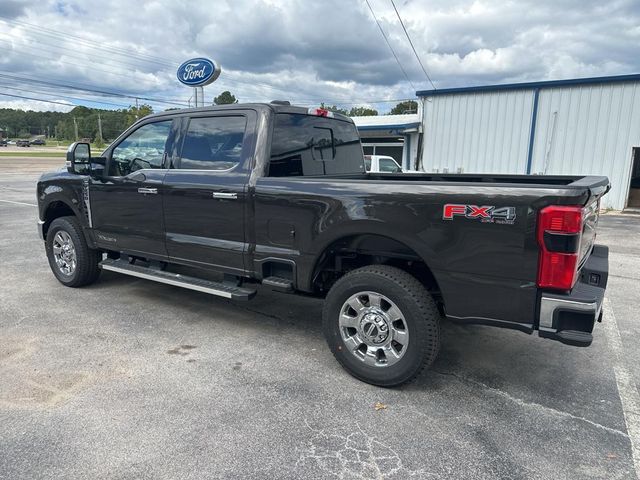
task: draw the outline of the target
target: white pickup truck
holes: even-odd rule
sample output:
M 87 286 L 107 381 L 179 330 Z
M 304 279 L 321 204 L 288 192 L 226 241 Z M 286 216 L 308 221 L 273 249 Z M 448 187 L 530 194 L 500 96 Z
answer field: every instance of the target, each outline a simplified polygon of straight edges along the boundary
M 395 159 L 389 156 L 377 155 L 364 155 L 365 163 L 365 167 L 367 172 L 374 173 L 378 173 L 382 172 L 387 173 L 402 173 L 403 171 L 401 167 L 395 160 Z

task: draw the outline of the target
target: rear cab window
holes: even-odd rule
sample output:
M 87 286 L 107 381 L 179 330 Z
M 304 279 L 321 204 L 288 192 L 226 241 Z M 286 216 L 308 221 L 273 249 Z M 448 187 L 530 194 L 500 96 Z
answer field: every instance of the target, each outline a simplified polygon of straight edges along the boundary
M 353 123 L 335 118 L 320 117 L 301 113 L 276 113 L 271 144 L 271 152 L 268 176 L 273 177 L 330 175 L 364 173 L 364 159 L 358 131 Z
M 231 169 L 240 163 L 242 156 L 242 152 L 247 122 L 246 117 L 238 115 L 234 116 L 195 117 L 190 119 L 182 147 L 178 169 L 187 170 L 212 170 L 223 171 Z

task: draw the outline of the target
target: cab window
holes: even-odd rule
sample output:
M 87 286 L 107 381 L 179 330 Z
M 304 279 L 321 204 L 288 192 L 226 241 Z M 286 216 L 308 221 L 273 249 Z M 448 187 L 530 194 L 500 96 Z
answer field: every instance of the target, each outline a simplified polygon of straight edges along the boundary
M 394 160 L 387 158 L 379 158 L 379 172 L 397 173 L 401 172 L 401 168 L 399 166 Z
M 163 168 L 163 163 L 167 140 L 168 140 L 172 121 L 165 121 L 146 124 L 137 129 L 122 141 L 113 149 L 109 169 L 109 176 L 125 176 L 138 170 L 145 169 L 156 169 Z
M 275 177 L 330 175 L 364 173 L 364 160 L 359 134 L 354 124 L 344 120 L 320 117 L 304 114 L 278 113 L 275 117 L 271 146 L 271 152 L 268 176 Z
M 233 168 L 241 161 L 242 151 L 246 127 L 246 118 L 242 116 L 217 116 L 211 117 L 191 118 L 188 129 L 183 143 L 179 168 L 184 169 L 207 170 L 227 170 Z

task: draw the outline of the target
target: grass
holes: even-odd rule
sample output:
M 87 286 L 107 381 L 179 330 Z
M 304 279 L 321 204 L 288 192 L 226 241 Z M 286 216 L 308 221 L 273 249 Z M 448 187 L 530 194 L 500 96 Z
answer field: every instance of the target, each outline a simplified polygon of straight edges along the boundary
M 65 158 L 66 154 L 66 151 L 62 150 L 61 151 L 41 152 L 32 152 L 28 151 L 20 152 L 14 152 L 0 151 L 0 157 L 28 157 L 35 158 L 56 157 Z

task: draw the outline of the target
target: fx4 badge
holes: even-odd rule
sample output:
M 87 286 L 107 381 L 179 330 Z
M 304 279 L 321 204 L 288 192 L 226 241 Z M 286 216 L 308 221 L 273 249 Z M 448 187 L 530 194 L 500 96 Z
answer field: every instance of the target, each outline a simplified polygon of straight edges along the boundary
M 516 217 L 516 211 L 515 207 L 506 207 L 484 206 L 457 204 L 446 204 L 443 208 L 443 220 L 453 220 L 454 217 L 459 216 L 471 219 L 475 219 L 485 223 L 508 224 L 514 224 Z

